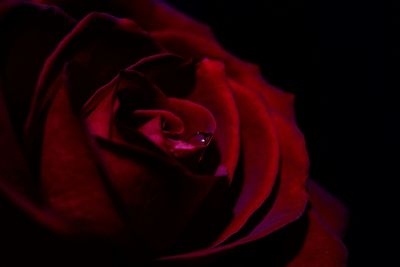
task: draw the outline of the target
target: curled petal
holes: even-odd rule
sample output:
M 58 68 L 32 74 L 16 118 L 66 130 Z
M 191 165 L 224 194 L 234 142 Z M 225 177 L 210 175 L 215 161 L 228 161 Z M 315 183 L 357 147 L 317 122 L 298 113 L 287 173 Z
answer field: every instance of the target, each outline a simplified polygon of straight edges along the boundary
M 221 164 L 226 167 L 231 183 L 239 159 L 240 147 L 239 120 L 239 115 L 233 94 L 227 82 L 227 78 L 225 73 L 223 63 L 212 60 L 205 59 L 199 63 L 196 76 L 196 86 L 193 92 L 189 97 L 189 99 L 206 107 L 214 116 L 218 126 L 215 133 L 215 136 L 221 156 Z
M 98 13 L 91 13 L 78 23 L 75 27 L 60 43 L 52 54 L 48 58 L 40 75 L 36 88 L 34 100 L 26 126 L 28 132 L 35 127 L 43 116 L 57 91 L 49 90 L 49 86 L 63 69 L 65 64 L 69 61 L 69 82 L 72 90 L 68 92 L 72 97 L 73 101 L 72 105 L 75 110 L 79 110 L 91 95 L 100 87 L 117 75 L 120 70 L 127 67 L 141 58 L 149 55 L 159 53 L 160 49 L 134 22 L 124 19 L 118 19 L 109 15 Z
M 67 93 L 65 75 L 57 79 L 53 86 L 57 86 L 57 93 L 49 108 L 49 112 L 45 120 L 42 148 L 41 167 L 42 187 L 49 206 L 59 214 L 67 221 L 84 233 L 107 235 L 116 235 L 123 227 L 121 215 L 117 211 L 122 209 L 118 205 L 118 200 L 110 198 L 112 188 L 107 184 L 106 175 L 94 153 L 90 140 L 81 121 L 74 113 Z

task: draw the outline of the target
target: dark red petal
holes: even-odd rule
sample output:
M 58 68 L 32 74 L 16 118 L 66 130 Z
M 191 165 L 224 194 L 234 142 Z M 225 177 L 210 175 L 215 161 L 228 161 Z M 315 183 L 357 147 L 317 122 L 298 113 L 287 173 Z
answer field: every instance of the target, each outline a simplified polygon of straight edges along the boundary
M 168 53 L 164 53 L 144 58 L 132 66 L 127 69 L 139 72 L 167 95 L 167 96 L 172 97 L 184 98 L 194 90 L 196 66 L 192 60 L 185 60 L 178 56 Z
M 226 167 L 231 182 L 235 171 L 239 156 L 240 143 L 239 140 L 239 117 L 236 105 L 231 91 L 227 83 L 223 64 L 216 61 L 205 59 L 198 64 L 196 79 L 196 86 L 194 91 L 189 97 L 189 99 L 206 107 L 213 115 L 216 121 L 217 126 L 215 136 L 221 156 L 221 164 Z
M 109 140 L 98 138 L 101 155 L 109 169 L 113 185 L 118 191 L 124 202 L 131 217 L 130 223 L 133 234 L 141 240 L 142 244 L 159 253 L 163 252 L 176 242 L 196 213 L 201 204 L 205 200 L 214 187 L 225 181 L 225 177 L 207 176 L 198 176 L 193 174 L 175 159 L 165 154 L 150 150 L 140 143 L 136 143 L 129 146 L 114 143 Z
M 293 95 L 280 90 L 267 83 L 263 78 L 258 67 L 256 65 L 243 61 L 224 50 L 218 42 L 213 38 L 209 36 L 199 35 L 189 31 L 184 31 L 173 29 L 166 29 L 164 30 L 152 32 L 151 35 L 170 51 L 182 56 L 189 57 L 207 57 L 220 60 L 224 62 L 228 75 L 233 79 L 248 87 L 264 97 L 269 109 L 273 109 L 285 116 L 292 119 L 294 118 Z
M 57 93 L 49 108 L 48 114 L 45 120 L 44 127 L 40 172 L 42 180 L 43 193 L 47 200 L 49 206 L 80 231 L 91 234 L 106 235 L 115 235 L 123 226 L 120 215 L 116 212 L 120 209 L 113 199 L 109 197 L 111 188 L 107 185 L 106 176 L 94 153 L 90 138 L 88 137 L 83 124 L 73 111 L 71 102 L 68 95 L 65 75 L 60 75 L 51 86 L 58 88 L 50 88 Z
M 273 110 L 265 114 L 270 114 L 272 121 L 268 122 L 269 127 L 273 125 L 279 139 L 280 163 L 280 170 L 278 190 L 272 206 L 269 210 L 265 210 L 266 214 L 262 220 L 243 237 L 235 241 L 217 246 L 196 251 L 189 253 L 162 258 L 161 261 L 175 261 L 190 262 L 197 259 L 205 259 L 213 255 L 262 238 L 296 220 L 302 215 L 305 209 L 308 198 L 305 189 L 305 182 L 308 176 L 308 159 L 304 142 L 304 138 L 292 119 L 289 120 L 287 117 Z M 248 102 L 250 98 L 256 103 L 262 99 L 256 97 L 250 88 L 241 86 L 235 82 L 232 82 L 241 94 L 237 101 L 243 101 L 248 100 L 244 103 L 253 103 L 252 101 Z M 267 107 L 266 103 L 262 103 L 263 110 Z M 263 150 L 261 154 L 265 153 L 269 149 Z M 251 118 L 248 112 L 246 118 Z
M 309 221 L 308 230 L 302 248 L 293 260 L 289 263 L 288 267 L 316 267 L 320 266 L 339 267 L 343 267 L 347 266 L 347 251 L 341 240 L 346 227 L 347 217 L 347 210 L 338 200 L 327 192 L 311 179 L 308 184 L 310 195 L 310 208 L 307 213 Z
M 35 102 L 31 109 L 29 120 L 27 126 L 28 130 L 35 127 L 37 123 L 46 111 L 52 99 L 57 92 L 48 90 L 49 85 L 57 76 L 64 66 L 65 62 L 69 62 L 69 80 L 72 90 L 67 93 L 71 95 L 73 102 L 72 104 L 75 109 L 79 110 L 84 103 L 98 88 L 106 83 L 116 76 L 120 70 L 125 68 L 134 63 L 143 57 L 160 52 L 159 48 L 134 22 L 124 19 L 118 19 L 105 14 L 95 13 L 91 13 L 86 17 L 66 36 L 47 60 L 45 66 L 40 75 L 35 94 Z
M 139 132 L 146 138 L 167 154 L 180 158 L 192 155 L 197 152 L 199 148 L 193 145 L 181 140 L 174 138 L 169 138 L 171 137 L 167 132 L 163 130 L 163 124 L 168 124 L 170 125 L 175 124 L 176 128 L 172 130 L 171 134 L 174 130 L 177 135 L 173 136 L 174 137 L 183 134 L 184 130 L 184 125 L 181 119 L 175 115 L 171 112 L 163 110 L 140 110 L 134 112 L 134 117 L 139 118 L 146 118 L 145 123 L 138 127 L 137 131 Z
M 250 217 L 266 200 L 270 194 L 278 174 L 279 160 L 280 156 L 278 143 L 278 137 L 274 127 L 274 123 L 265 106 L 258 96 L 246 88 L 232 81 L 228 81 L 233 92 L 238 107 L 240 119 L 240 129 L 242 144 L 243 166 L 243 183 L 237 200 L 234 209 L 234 217 L 229 225 L 215 243 L 216 245 L 221 243 L 240 230 Z
M 116 77 L 110 82 L 99 89 L 93 94 L 85 104 L 82 109 L 82 116 L 85 117 L 86 124 L 89 130 L 92 134 L 106 138 L 112 138 L 113 133 L 115 132 L 113 129 L 113 119 L 117 109 L 115 91 L 117 87 L 119 77 Z
M 61 220 L 43 208 L 39 205 L 40 201 L 38 197 L 38 185 L 30 174 L 29 169 L 25 160 L 20 146 L 18 143 L 11 125 L 0 90 L 0 147 L 2 148 L 0 151 L 0 193 L 1 197 L 5 197 L 16 209 L 29 216 L 34 222 L 39 224 L 59 233 L 65 233 L 70 232 L 69 227 Z
M 184 140 L 188 140 L 192 137 L 198 132 L 205 133 L 213 135 L 217 126 L 214 118 L 212 113 L 202 106 L 191 101 L 182 99 L 174 98 L 168 98 L 167 110 L 171 111 L 176 115 L 183 121 L 184 125 L 184 132 L 182 137 Z
M 308 184 L 311 206 L 328 228 L 332 230 L 338 237 L 342 237 L 346 229 L 347 225 L 348 213 L 346 207 L 337 199 L 312 180 L 309 180 L 307 186 Z
M 307 233 L 302 247 L 298 254 L 294 258 L 287 266 L 290 267 L 318 267 L 322 266 L 331 267 L 343 267 L 347 266 L 347 251 L 341 240 L 330 231 L 318 215 L 312 208 L 307 213 L 309 223 Z
M 247 237 L 249 239 L 257 239 L 267 235 L 277 230 L 300 217 L 304 211 L 307 201 L 307 195 L 305 189 L 305 183 L 308 177 L 308 158 L 303 136 L 292 119 L 290 120 L 278 112 L 271 110 L 272 122 L 277 132 L 279 141 L 280 153 L 279 185 L 277 190 L 276 197 L 271 208 L 258 225 L 251 230 Z
M 150 33 L 155 39 L 171 52 L 186 57 L 207 57 L 213 59 L 217 59 L 224 62 L 226 70 L 230 77 L 235 77 L 238 75 L 242 75 L 243 69 L 247 69 L 253 71 L 254 69 L 258 69 L 255 65 L 242 60 L 227 52 L 217 41 L 213 36 L 202 35 L 195 32 L 172 28 L 169 28 L 157 31 L 154 31 Z
M 233 79 L 248 87 L 249 89 L 253 90 L 262 96 L 267 105 L 268 109 L 272 110 L 284 117 L 288 120 L 291 120 L 293 124 L 295 124 L 294 101 L 294 95 L 276 88 L 267 82 L 263 77 L 258 67 L 254 65 L 250 64 L 236 63 L 238 64 L 234 64 L 234 70 L 232 76 Z
M 1 34 L 0 51 L 0 81 L 12 124 L 14 127 L 19 138 L 21 137 L 23 126 L 25 122 L 37 79 L 40 71 L 46 58 L 53 50 L 65 34 L 72 28 L 74 21 L 59 9 L 53 7 L 34 5 L 25 3 L 25 4 L 5 6 L 0 5 L 0 30 Z
M 181 118 L 180 118 L 176 115 L 170 111 L 164 110 L 138 110 L 134 111 L 134 117 L 144 117 L 149 119 L 158 117 L 160 120 L 160 126 L 162 125 L 161 120 L 165 126 L 160 129 L 163 132 L 168 136 L 172 135 L 175 136 L 180 135 L 184 133 L 184 123 Z
M 264 236 L 253 236 L 251 235 L 232 243 L 221 244 L 221 243 L 240 230 L 245 224 L 250 217 L 266 200 L 270 194 L 278 172 L 279 154 L 278 139 L 273 124 L 274 124 L 263 103 L 257 95 L 237 84 L 230 82 L 231 87 L 238 107 L 240 119 L 240 124 L 243 143 L 244 170 L 243 183 L 239 197 L 234 208 L 234 216 L 225 230 L 217 239 L 212 247 L 185 254 L 175 255 L 168 257 L 162 258 L 163 261 L 190 260 L 201 257 L 207 257 L 211 254 L 217 253 L 258 239 Z

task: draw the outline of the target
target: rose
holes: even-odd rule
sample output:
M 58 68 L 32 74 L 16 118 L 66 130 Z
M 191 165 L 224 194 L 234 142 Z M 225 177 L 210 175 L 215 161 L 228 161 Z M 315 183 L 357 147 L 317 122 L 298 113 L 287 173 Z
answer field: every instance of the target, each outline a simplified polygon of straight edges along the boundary
M 206 265 L 214 260 L 239 262 L 241 253 L 265 263 L 286 266 L 344 266 L 345 251 L 338 237 L 343 229 L 343 207 L 312 181 L 306 182 L 308 175 L 308 161 L 303 138 L 295 123 L 293 111 L 293 97 L 267 84 L 262 78 L 256 66 L 242 61 L 223 50 L 214 39 L 209 29 L 160 2 L 99 1 L 95 3 L 75 1 L 55 1 L 64 11 L 54 6 L 30 4 L 4 6 L 0 23 L 5 41 L 1 47 L 1 141 L 0 184 L 6 217 L 3 229 L 7 229 L 2 240 L 10 252 L 17 251 L 13 244 L 19 238 L 36 246 L 18 244 L 18 251 L 33 254 L 41 264 L 52 264 L 47 254 L 54 254 L 65 261 L 86 260 L 90 263 L 143 262 L 156 264 Z M 292 239 L 298 239 L 299 246 L 291 250 Z M 18 221 L 23 221 L 19 227 L 13 225 Z M 107 13 L 88 13 L 95 10 Z M 15 267 L 19 259 L 12 259 Z M 250 264 L 248 256 L 243 262 Z

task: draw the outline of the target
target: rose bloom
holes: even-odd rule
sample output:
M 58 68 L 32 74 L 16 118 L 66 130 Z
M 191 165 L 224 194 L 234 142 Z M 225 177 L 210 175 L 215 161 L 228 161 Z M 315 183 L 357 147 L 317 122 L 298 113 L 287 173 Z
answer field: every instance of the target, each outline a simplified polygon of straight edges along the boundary
M 337 200 L 308 178 L 308 159 L 303 137 L 296 125 L 293 109 L 293 96 L 273 87 L 263 79 L 257 66 L 243 61 L 225 51 L 216 41 L 209 28 L 159 1 L 141 1 L 73 0 L 67 1 L 42 1 L 18 3 L 2 2 L 0 19 L 1 38 L 0 49 L 0 219 L 1 266 L 22 266 L 26 262 L 39 266 L 220 266 L 227 264 L 247 266 L 333 267 L 346 265 L 346 251 L 340 239 L 345 226 L 345 209 Z

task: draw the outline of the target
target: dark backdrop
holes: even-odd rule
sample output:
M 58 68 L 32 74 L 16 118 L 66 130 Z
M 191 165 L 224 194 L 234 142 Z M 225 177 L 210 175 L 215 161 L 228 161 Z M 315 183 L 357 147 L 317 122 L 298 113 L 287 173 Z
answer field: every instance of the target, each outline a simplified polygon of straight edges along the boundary
M 383 1 L 354 1 L 336 0 L 316 1 L 294 0 L 249 0 L 243 1 L 221 0 L 169 0 L 172 4 L 211 26 L 218 38 L 228 50 L 241 57 L 259 64 L 265 76 L 271 83 L 296 94 L 296 105 L 299 125 L 305 134 L 312 162 L 311 175 L 344 202 L 350 209 L 350 223 L 345 242 L 349 249 L 349 266 L 393 266 L 397 248 L 393 216 L 399 209 L 395 207 L 396 197 L 393 180 L 396 176 L 393 171 L 400 157 L 392 156 L 399 142 L 399 131 L 394 126 L 399 120 L 399 113 L 395 111 L 397 99 L 390 93 L 394 91 L 394 84 L 388 84 L 386 77 L 387 71 L 383 59 L 386 54 L 397 50 L 388 50 L 385 44 L 384 26 L 388 20 L 396 23 L 395 10 L 391 17 L 384 13 Z

